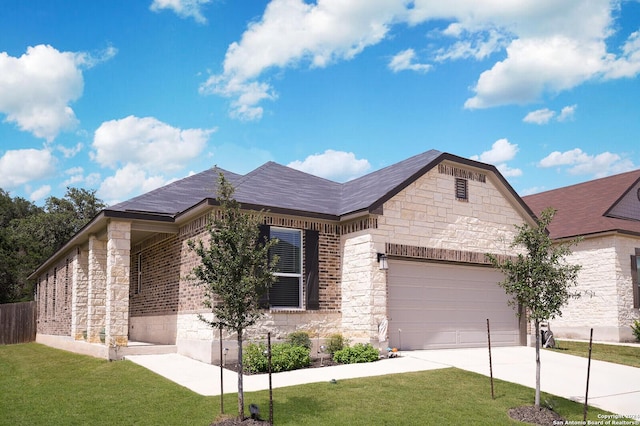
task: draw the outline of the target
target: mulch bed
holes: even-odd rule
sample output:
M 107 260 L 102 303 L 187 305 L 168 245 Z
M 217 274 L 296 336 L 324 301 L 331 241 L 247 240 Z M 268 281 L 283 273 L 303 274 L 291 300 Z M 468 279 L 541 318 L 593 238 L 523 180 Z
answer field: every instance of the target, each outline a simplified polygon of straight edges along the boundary
M 520 421 L 533 424 L 546 426 L 554 424 L 554 421 L 559 422 L 564 422 L 565 419 L 555 412 L 547 408 L 543 407 L 538 408 L 534 406 L 523 406 L 510 409 L 508 413 L 511 418 Z

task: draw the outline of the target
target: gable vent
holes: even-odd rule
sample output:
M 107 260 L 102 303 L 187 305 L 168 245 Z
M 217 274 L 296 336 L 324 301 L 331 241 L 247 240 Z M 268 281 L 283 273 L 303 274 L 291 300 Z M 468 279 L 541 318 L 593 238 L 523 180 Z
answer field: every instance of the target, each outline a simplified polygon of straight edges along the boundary
M 455 193 L 456 199 L 461 200 L 467 201 L 468 199 L 468 181 L 465 179 L 460 178 L 456 178 L 455 181 Z

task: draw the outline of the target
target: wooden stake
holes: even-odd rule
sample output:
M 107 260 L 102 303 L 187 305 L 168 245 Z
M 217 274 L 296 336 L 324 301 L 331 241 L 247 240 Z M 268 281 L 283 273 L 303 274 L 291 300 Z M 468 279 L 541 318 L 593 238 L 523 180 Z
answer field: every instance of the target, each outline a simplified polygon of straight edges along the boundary
M 492 369 L 492 359 L 491 350 L 490 329 L 490 325 L 488 317 L 487 320 L 487 329 L 488 339 L 489 361 L 490 373 L 491 391 L 491 395 L 492 399 L 495 399 L 494 392 L 494 385 Z
M 223 351 L 222 332 L 222 328 L 221 326 L 219 330 L 220 340 L 220 374 L 220 406 L 221 414 L 224 414 L 223 387 Z
M 593 328 L 591 328 L 590 331 L 589 349 L 588 358 L 588 363 L 587 376 L 586 387 L 584 407 L 583 414 L 583 422 L 586 424 L 587 413 L 588 409 L 588 400 L 589 384 L 590 370 L 591 360 L 592 346 L 593 332 Z
M 269 385 L 269 424 L 273 426 L 273 406 L 272 383 L 272 364 L 271 341 L 271 334 L 269 331 L 268 336 L 268 363 Z

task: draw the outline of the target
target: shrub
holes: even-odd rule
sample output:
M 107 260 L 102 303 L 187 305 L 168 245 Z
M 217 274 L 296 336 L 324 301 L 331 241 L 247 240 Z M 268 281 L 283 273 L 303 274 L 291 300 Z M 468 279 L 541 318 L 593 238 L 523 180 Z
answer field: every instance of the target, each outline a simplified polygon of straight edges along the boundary
M 334 361 L 346 364 L 370 362 L 375 361 L 379 359 L 379 351 L 370 344 L 358 343 L 351 347 L 346 347 L 335 352 L 333 356 Z
M 310 350 L 312 345 L 310 337 L 308 332 L 304 331 L 295 331 L 297 332 L 290 333 L 287 337 L 286 341 L 294 346 L 300 346 Z
M 344 348 L 347 343 L 341 334 L 332 334 L 329 338 L 326 347 L 328 353 L 332 355 L 336 352 Z
M 245 370 L 254 373 L 268 371 L 268 360 L 266 354 L 266 345 L 259 343 L 250 343 L 244 348 L 243 353 L 243 365 Z
M 272 372 L 287 371 L 307 367 L 311 362 L 309 349 L 301 346 L 295 346 L 289 343 L 272 344 Z M 261 343 L 252 343 L 246 346 L 243 355 L 243 362 L 247 371 L 254 373 L 261 373 L 268 372 L 268 365 L 267 348 L 265 344 Z
M 637 341 L 640 341 L 640 320 L 634 320 L 634 323 L 631 325 L 632 331 Z

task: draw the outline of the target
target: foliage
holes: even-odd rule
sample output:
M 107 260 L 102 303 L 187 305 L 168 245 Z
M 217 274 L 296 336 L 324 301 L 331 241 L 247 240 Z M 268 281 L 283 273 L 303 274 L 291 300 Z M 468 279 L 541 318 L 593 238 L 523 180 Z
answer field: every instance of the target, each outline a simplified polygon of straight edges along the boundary
M 269 258 L 269 248 L 278 241 L 259 241 L 259 227 L 262 216 L 241 211 L 241 205 L 233 198 L 234 188 L 220 172 L 218 183 L 218 195 L 219 211 L 211 216 L 211 223 L 208 227 L 209 240 L 207 246 L 202 240 L 188 241 L 188 245 L 200 259 L 200 263 L 193 269 L 191 277 L 196 284 L 204 288 L 203 305 L 214 313 L 211 321 L 200 315 L 200 319 L 215 328 L 222 328 L 236 334 L 238 346 L 238 416 L 244 418 L 244 399 L 242 369 L 242 344 L 244 330 L 256 323 L 263 313 L 259 305 L 260 298 L 275 281 L 274 267 L 277 263 L 277 257 Z
M 640 320 L 637 320 L 637 318 L 631 326 L 632 332 L 635 337 L 637 341 L 640 341 Z
M 347 364 L 372 362 L 379 359 L 379 351 L 370 344 L 357 343 L 353 346 L 344 348 L 337 351 L 333 354 L 333 360 L 340 363 Z
M 20 345 L 0 346 L 0 425 L 87 425 L 97 426 L 118 424 L 147 425 L 206 425 L 219 413 L 210 406 L 220 397 L 202 396 L 128 361 L 110 362 L 32 343 Z M 530 388 L 495 379 L 496 399 L 491 399 L 486 376 L 453 368 L 418 372 L 343 380 L 335 384 L 329 383 L 330 377 L 325 382 L 280 388 L 273 392 L 275 424 L 300 426 L 395 424 L 445 424 L 504 425 L 521 424 L 507 418 L 507 409 L 529 404 Z M 583 404 L 544 394 L 543 399 L 553 398 L 555 410 L 568 420 L 582 421 Z M 269 390 L 247 393 L 249 401 L 258 405 L 264 417 L 264 408 L 269 406 Z M 588 420 L 596 421 L 605 411 L 589 406 Z M 227 393 L 224 405 L 231 405 L 237 395 Z M 415 398 L 427 394 L 428 398 Z
M 311 361 L 309 349 L 302 346 L 293 345 L 290 343 L 278 343 L 272 345 L 271 349 L 272 367 L 272 372 L 288 371 L 308 367 Z M 262 343 L 251 343 L 245 348 L 244 355 L 245 368 L 249 371 L 255 373 L 261 373 L 268 372 L 268 358 L 266 345 Z
M 95 192 L 83 189 L 68 188 L 64 198 L 50 197 L 46 200 L 44 209 L 24 199 L 17 197 L 12 199 L 9 194 L 0 189 L 0 303 L 32 300 L 33 295 L 32 283 L 28 282 L 27 277 L 31 273 L 103 209 L 106 205 L 95 196 Z
M 521 247 L 525 249 L 525 253 L 518 254 L 515 258 L 500 260 L 494 254 L 486 254 L 493 266 L 498 269 L 505 275 L 505 279 L 499 283 L 509 295 L 513 296 L 512 304 L 519 308 L 518 315 L 524 308 L 535 325 L 536 351 L 536 388 L 535 405 L 540 407 L 540 385 L 539 376 L 540 362 L 539 358 L 540 342 L 540 322 L 549 320 L 561 315 L 561 309 L 571 298 L 579 298 L 580 294 L 570 289 L 577 284 L 577 275 L 580 269 L 580 265 L 570 265 L 564 259 L 571 254 L 570 247 L 580 240 L 564 243 L 554 244 L 546 231 L 556 212 L 552 207 L 544 210 L 536 221 L 536 227 L 526 224 L 515 227 L 519 230 L 511 245 L 512 248 Z
M 290 333 L 287 337 L 287 342 L 295 346 L 300 346 L 310 350 L 312 345 L 309 333 L 305 331 L 297 331 Z
M 344 348 L 348 343 L 344 338 L 342 334 L 337 333 L 330 336 L 326 346 L 328 353 L 332 355 L 336 352 Z

